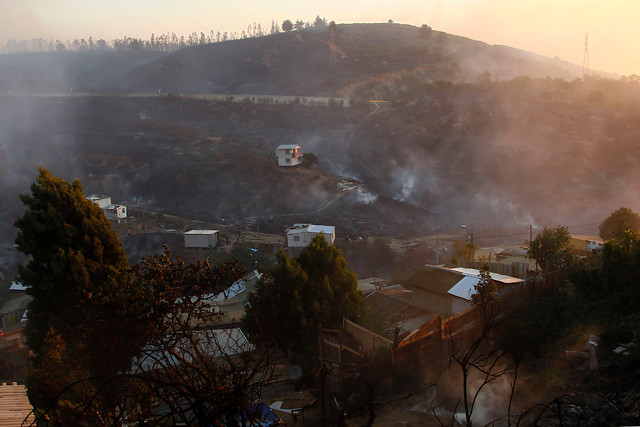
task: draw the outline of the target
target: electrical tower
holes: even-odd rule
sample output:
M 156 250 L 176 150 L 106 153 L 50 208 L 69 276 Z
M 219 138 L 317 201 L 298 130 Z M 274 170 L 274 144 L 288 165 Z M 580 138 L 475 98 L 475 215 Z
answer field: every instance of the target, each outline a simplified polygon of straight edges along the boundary
M 585 33 L 585 39 L 584 52 L 582 70 L 582 79 L 588 78 L 590 74 L 589 58 L 588 45 L 588 33 Z

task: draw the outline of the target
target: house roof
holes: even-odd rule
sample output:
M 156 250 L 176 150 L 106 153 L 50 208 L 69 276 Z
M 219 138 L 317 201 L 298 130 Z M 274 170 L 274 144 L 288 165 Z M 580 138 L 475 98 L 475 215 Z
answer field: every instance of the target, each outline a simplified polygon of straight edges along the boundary
M 279 145 L 276 150 L 293 149 L 302 148 L 298 145 L 294 144 L 282 144 L 284 145 Z
M 408 285 L 418 287 L 445 294 L 449 294 L 466 300 L 470 300 L 474 290 L 475 286 L 480 280 L 480 270 L 471 268 L 465 268 L 461 267 L 451 268 L 431 266 L 427 266 L 418 272 L 409 280 Z M 499 284 L 508 285 L 523 283 L 523 279 L 491 272 L 490 278 Z
M 331 234 L 335 233 L 335 226 L 320 225 L 306 224 L 294 224 L 287 232 L 287 234 L 297 234 L 307 232 L 316 233 Z
M 186 235 L 209 235 L 214 234 L 219 232 L 219 230 L 209 230 L 201 229 L 197 229 L 195 230 L 191 230 L 187 232 L 183 233 Z
M 525 280 L 511 276 L 490 272 L 490 276 L 492 280 L 505 284 L 511 284 L 524 282 Z M 466 276 L 480 277 L 480 270 L 471 268 L 456 267 L 449 270 L 460 272 Z
M 419 307 L 401 299 L 383 292 L 375 291 L 365 297 L 363 301 L 369 315 L 374 319 L 380 322 L 386 329 L 391 330 L 396 326 L 403 330 L 410 331 L 425 323 L 436 314 L 432 311 Z
M 15 292 L 19 292 L 26 291 L 28 288 L 28 286 L 26 286 L 21 282 L 12 282 L 10 286 L 9 290 Z
M 240 328 L 231 328 L 229 329 L 214 329 L 194 331 L 191 336 L 193 339 L 181 338 L 174 343 L 174 351 L 187 362 L 193 362 L 194 356 L 198 357 L 201 354 L 207 357 L 214 358 L 218 358 L 222 356 L 231 356 L 255 350 L 255 346 L 250 343 Z M 143 350 L 144 354 L 136 363 L 143 371 L 148 371 L 165 368 L 169 366 L 173 366 L 179 363 L 178 358 L 170 352 L 166 352 L 166 348 L 153 346 L 148 346 Z M 167 342 L 172 343 L 172 337 L 167 337 Z M 193 346 L 197 342 L 197 349 Z
M 418 287 L 445 294 L 457 283 L 460 281 L 460 274 L 445 268 L 432 266 L 426 266 L 418 271 L 417 271 L 415 275 L 408 280 L 407 285 L 413 287 Z
M 24 295 L 17 297 L 10 300 L 0 309 L 0 315 L 2 315 L 15 312 L 22 309 L 26 308 L 28 304 L 33 298 L 29 295 Z

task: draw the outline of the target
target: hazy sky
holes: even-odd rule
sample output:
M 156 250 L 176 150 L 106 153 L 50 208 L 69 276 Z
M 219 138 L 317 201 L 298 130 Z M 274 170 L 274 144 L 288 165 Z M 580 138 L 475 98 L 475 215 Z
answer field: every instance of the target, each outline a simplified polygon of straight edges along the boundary
M 583 60 L 585 31 L 589 33 L 589 52 L 591 69 L 624 74 L 640 74 L 640 56 L 636 48 L 640 39 L 640 26 L 637 22 L 640 12 L 640 0 L 398 0 L 327 0 L 319 1 L 289 0 L 226 0 L 113 0 L 107 1 L 85 0 L 0 0 L 0 45 L 4 45 L 9 38 L 26 39 L 41 37 L 64 40 L 77 38 L 112 39 L 126 36 L 149 39 L 151 33 L 160 34 L 170 32 L 185 36 L 193 32 L 241 31 L 255 21 L 269 31 L 272 19 L 280 23 L 285 19 L 312 21 L 317 14 L 337 23 L 382 22 L 392 19 L 396 22 L 417 25 L 427 23 L 435 29 L 489 43 L 506 45 L 569 61 L 581 65 Z

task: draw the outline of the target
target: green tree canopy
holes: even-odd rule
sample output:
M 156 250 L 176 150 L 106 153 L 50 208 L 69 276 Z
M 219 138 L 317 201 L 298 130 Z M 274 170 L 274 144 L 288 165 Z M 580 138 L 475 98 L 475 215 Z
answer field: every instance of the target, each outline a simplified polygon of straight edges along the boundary
M 636 235 L 640 232 L 640 216 L 629 208 L 621 207 L 603 221 L 599 228 L 600 235 L 603 239 L 607 240 L 612 238 L 627 231 L 629 231 Z
M 432 34 L 432 29 L 429 25 L 425 24 L 423 24 L 419 29 L 418 31 L 421 38 L 429 39 Z
M 474 260 L 477 247 L 472 241 L 466 242 L 462 242 L 457 239 L 454 243 L 454 254 L 452 255 L 451 262 L 454 266 L 455 265 L 469 266 L 472 261 Z
M 497 313 L 499 298 L 497 294 L 497 287 L 494 281 L 491 277 L 488 264 L 484 264 L 480 270 L 480 279 L 474 288 L 474 292 L 471 296 L 473 305 L 477 307 L 480 313 L 483 323 L 483 328 L 490 328 L 495 319 Z
M 282 30 L 286 32 L 288 32 L 292 31 L 293 27 L 293 24 L 291 20 L 287 19 L 282 22 Z
M 143 291 L 131 283 L 128 262 L 120 241 L 100 208 L 85 197 L 79 180 L 70 183 L 54 176 L 41 167 L 36 182 L 31 187 L 31 195 L 20 196 L 28 210 L 15 224 L 19 231 L 16 242 L 20 251 L 30 256 L 30 262 L 19 269 L 20 278 L 33 298 L 29 306 L 26 334 L 29 347 L 34 352 L 33 369 L 29 379 L 29 398 L 36 408 L 48 407 L 56 394 L 78 378 L 105 377 L 129 367 L 138 342 L 144 334 L 138 330 L 143 303 Z M 72 411 L 82 404 L 84 393 L 69 397 L 66 410 Z M 50 369 L 56 359 L 60 369 Z
M 572 252 L 572 249 L 568 227 L 564 226 L 560 226 L 550 229 L 546 228 L 531 241 L 526 242 L 525 247 L 528 258 L 535 260 L 542 272 L 545 273 L 568 267 L 575 261 L 575 257 Z
M 251 300 L 252 309 L 248 310 L 246 320 L 249 328 L 263 339 L 274 342 L 282 348 L 291 348 L 295 353 L 303 354 L 316 343 L 319 325 L 326 327 L 340 327 L 343 317 L 354 319 L 361 314 L 362 297 L 357 288 L 357 277 L 353 271 L 347 268 L 347 262 L 339 249 L 327 243 L 323 236 L 317 235 L 297 258 L 291 258 L 282 251 L 278 254 L 278 265 L 263 278 Z

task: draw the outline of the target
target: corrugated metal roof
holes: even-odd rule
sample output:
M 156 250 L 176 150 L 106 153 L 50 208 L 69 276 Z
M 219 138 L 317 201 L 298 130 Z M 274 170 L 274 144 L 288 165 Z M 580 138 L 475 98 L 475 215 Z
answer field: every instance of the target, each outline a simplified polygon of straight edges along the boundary
M 317 233 L 332 234 L 335 232 L 335 226 L 318 225 L 308 224 L 294 224 L 291 229 L 287 230 L 287 234 L 297 234 L 307 232 Z
M 445 268 L 430 266 L 426 266 L 426 267 L 416 272 L 416 274 L 408 280 L 407 285 L 413 287 L 417 287 L 445 294 L 461 279 L 459 272 L 455 272 Z
M 492 280 L 506 284 L 511 284 L 524 282 L 524 280 L 522 279 L 506 275 L 490 272 L 490 276 Z M 457 268 L 451 268 L 450 270 L 459 272 L 467 276 L 480 277 L 480 270 L 471 268 L 455 267 Z
M 298 145 L 294 144 L 284 144 L 277 147 L 278 150 L 283 149 L 293 149 L 302 148 Z
M 191 230 L 187 232 L 183 233 L 185 234 L 196 235 L 203 235 L 214 234 L 219 232 L 219 230 L 210 230 L 198 229 L 196 230 Z
M 21 282 L 12 282 L 9 289 L 11 291 L 18 292 L 23 291 L 25 291 L 29 288 L 26 286 Z
M 0 310 L 0 315 L 11 313 L 26 308 L 28 304 L 33 298 L 29 295 L 23 295 L 16 298 L 9 300 Z
M 457 297 L 462 298 L 468 301 L 471 301 L 471 295 L 474 293 L 476 284 L 479 282 L 479 277 L 465 276 L 456 284 L 448 291 L 448 293 Z

